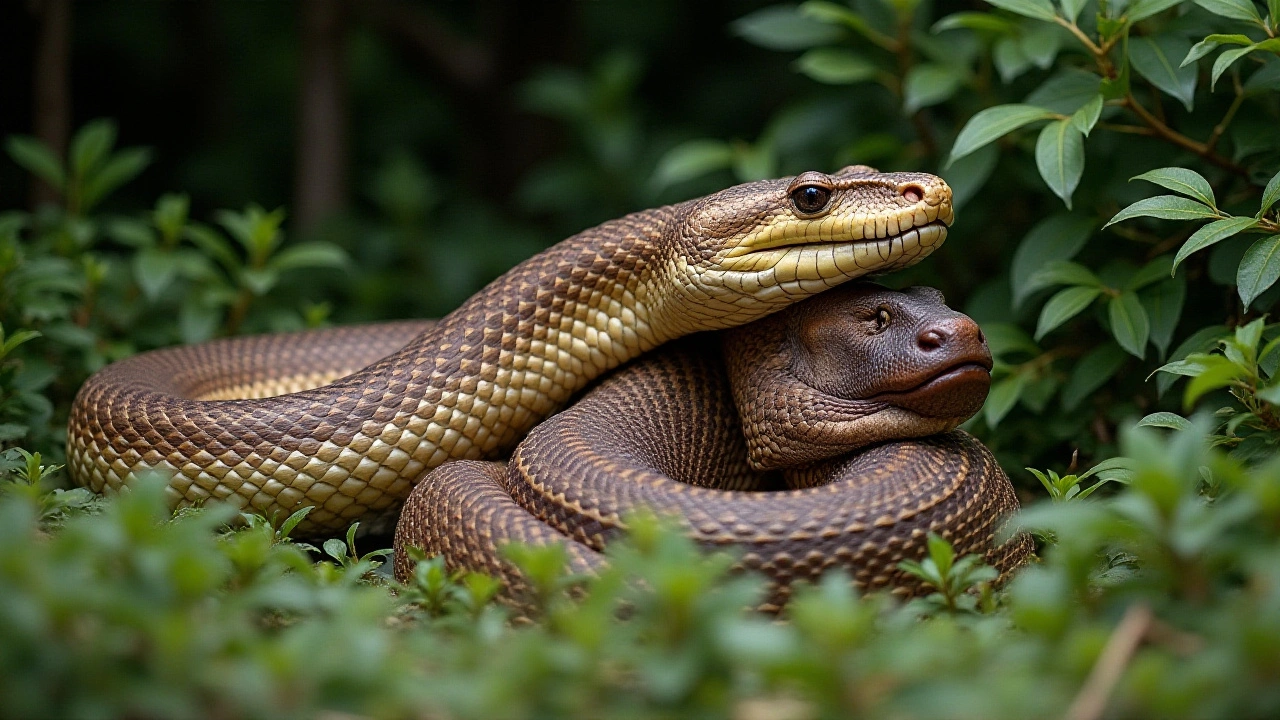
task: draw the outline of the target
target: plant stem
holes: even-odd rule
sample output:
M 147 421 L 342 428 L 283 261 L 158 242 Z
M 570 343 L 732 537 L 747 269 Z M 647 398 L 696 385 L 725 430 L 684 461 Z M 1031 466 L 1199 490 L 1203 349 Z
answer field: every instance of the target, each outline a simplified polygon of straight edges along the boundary
M 1065 715 L 1066 720 L 1096 720 L 1102 716 L 1111 694 L 1137 649 L 1153 622 L 1153 615 L 1147 604 L 1139 603 L 1130 606 L 1111 635 L 1082 688 Z
M 1219 140 L 1233 119 L 1244 99 L 1244 93 L 1239 78 L 1239 72 L 1233 72 L 1235 95 L 1232 103 L 1220 122 L 1215 126 L 1210 136 L 1205 144 L 1207 149 L 1212 152 L 1215 148 Z
M 1249 178 L 1248 172 L 1242 167 L 1216 152 L 1208 144 L 1196 141 L 1172 129 L 1153 115 L 1135 99 L 1131 92 L 1124 97 L 1123 104 L 1136 115 L 1160 138 L 1170 143 L 1194 153 L 1207 161 L 1242 177 Z

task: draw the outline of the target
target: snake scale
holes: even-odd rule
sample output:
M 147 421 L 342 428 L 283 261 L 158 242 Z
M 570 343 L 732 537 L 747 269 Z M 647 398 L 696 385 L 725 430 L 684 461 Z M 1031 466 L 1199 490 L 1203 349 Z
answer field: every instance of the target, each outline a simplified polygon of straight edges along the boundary
M 315 507 L 297 533 L 332 534 L 358 519 L 393 513 L 425 472 L 453 459 L 499 458 L 594 379 L 668 341 L 696 332 L 740 326 L 851 279 L 913 265 L 942 243 L 953 217 L 950 188 L 939 178 L 921 173 L 883 173 L 855 165 L 830 175 L 817 172 L 736 186 L 702 198 L 628 215 L 572 236 L 509 271 L 435 324 L 412 323 L 230 340 L 145 353 L 108 366 L 88 380 L 75 399 L 68 428 L 68 466 L 74 481 L 97 491 L 124 486 L 141 474 L 156 472 L 168 477 L 167 494 L 175 507 L 220 499 L 267 514 L 288 514 L 308 504 Z

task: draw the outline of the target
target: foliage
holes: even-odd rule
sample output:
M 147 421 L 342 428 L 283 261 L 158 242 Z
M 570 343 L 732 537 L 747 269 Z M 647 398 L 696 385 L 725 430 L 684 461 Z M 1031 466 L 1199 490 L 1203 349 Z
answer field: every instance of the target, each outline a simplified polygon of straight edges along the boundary
M 289 44 L 277 42 L 280 5 L 231 15 L 250 41 L 232 59 L 251 122 L 191 148 L 184 117 L 177 142 L 125 99 L 98 97 L 128 132 L 154 132 L 155 148 L 119 147 L 116 122 L 89 119 L 61 156 L 28 136 L 6 138 L 0 238 L 0 701 L 7 716 L 293 716 L 479 717 L 647 716 L 820 717 L 1268 717 L 1280 712 L 1280 583 L 1279 324 L 1268 324 L 1280 299 L 1280 53 L 1275 4 L 1240 0 L 991 0 L 991 7 L 903 0 L 807 0 L 687 28 L 680 12 L 712 14 L 719 8 L 578 4 L 585 61 L 518 68 L 513 102 L 552 132 L 530 132 L 528 158 L 474 168 L 474 106 L 420 76 L 366 27 L 353 31 L 349 81 L 361 112 L 353 126 L 356 195 L 349 209 L 309 232 L 289 226 L 278 175 L 293 117 L 268 103 L 297 95 Z M 150 348 L 245 332 L 289 330 L 347 321 L 441 314 L 519 260 L 590 224 L 741 181 L 856 163 L 941 173 L 952 184 L 959 213 L 947 244 L 925 262 L 883 282 L 933 284 L 982 324 L 996 363 L 984 411 L 968 425 L 1013 473 L 1027 508 L 1019 522 L 1043 544 L 1040 560 L 997 589 L 990 569 L 931 536 L 928 557 L 902 566 L 936 591 L 905 604 L 884 595 L 858 597 L 839 575 L 799 591 L 781 622 L 743 611 L 765 592 L 760 578 L 728 575 L 728 557 L 705 557 L 654 519 L 638 519 L 601 577 L 566 576 L 559 548 L 510 548 L 532 586 L 531 622 L 496 604 L 493 577 L 449 573 L 440 559 L 422 557 L 404 586 L 388 580 L 381 550 L 350 532 L 314 547 L 288 537 L 306 510 L 281 521 L 211 507 L 170 517 L 154 484 L 105 501 L 69 488 L 59 471 L 68 404 L 86 375 L 108 362 Z M 16 179 L 30 175 L 57 191 L 58 202 L 19 211 Z M 150 88 L 150 77 L 102 84 L 130 98 Z M 98 39 L 101 46 L 135 54 L 156 43 Z M 168 67 L 138 54 L 132 66 Z

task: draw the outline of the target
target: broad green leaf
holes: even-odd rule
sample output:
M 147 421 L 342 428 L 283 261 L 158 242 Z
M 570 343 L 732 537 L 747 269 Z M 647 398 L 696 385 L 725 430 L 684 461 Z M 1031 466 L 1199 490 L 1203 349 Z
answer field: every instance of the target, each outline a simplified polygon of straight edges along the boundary
M 1008 84 L 1031 68 L 1032 62 L 1023 51 L 1021 45 L 1016 36 L 1006 36 L 997 40 L 992 49 L 992 59 L 1002 81 Z
M 1103 97 L 1099 94 L 1094 97 L 1072 115 L 1071 122 L 1080 133 L 1087 137 L 1099 119 L 1104 103 Z
M 1049 69 L 1053 64 L 1063 43 L 1065 35 L 1056 24 L 1043 24 L 1035 23 L 1028 25 L 1024 23 L 1018 42 L 1023 55 L 1039 69 Z
M 651 186 L 658 190 L 716 171 L 728 168 L 733 160 L 733 148 L 727 143 L 719 140 L 704 139 L 687 141 L 667 151 L 659 161 L 650 182 Z
M 175 254 L 171 251 L 148 246 L 136 254 L 133 259 L 134 279 L 148 300 L 154 301 L 170 284 L 174 278 L 178 269 Z
M 764 8 L 734 21 L 730 26 L 733 32 L 757 45 L 775 50 L 798 50 L 831 43 L 840 39 L 844 32 L 840 28 L 800 13 L 795 7 L 778 5 Z
M 1188 384 L 1184 394 L 1184 408 L 1190 410 L 1198 399 L 1206 393 L 1227 386 L 1245 374 L 1246 370 L 1221 355 L 1205 355 L 1197 358 L 1198 368 Z
M 1186 419 L 1174 413 L 1168 412 L 1158 412 L 1149 414 L 1141 419 L 1136 425 L 1140 427 L 1156 427 L 1177 430 L 1185 430 L 1191 428 L 1191 423 Z
M 1137 0 L 1129 6 L 1126 16 L 1130 22 L 1135 23 L 1169 9 L 1178 5 L 1183 0 Z
M 1134 70 L 1152 83 L 1155 87 L 1180 101 L 1189 113 L 1192 109 L 1198 73 L 1196 67 L 1179 66 L 1179 60 L 1187 55 L 1192 44 L 1181 36 L 1167 35 L 1132 38 L 1129 43 L 1129 58 Z
M 1026 105 L 1013 104 L 991 107 L 977 113 L 967 122 L 958 135 L 950 155 L 950 163 L 966 155 L 1014 130 L 1033 122 L 1051 118 L 1053 114 L 1042 108 Z
M 1254 41 L 1248 36 L 1241 34 L 1211 34 L 1193 46 L 1182 61 L 1180 66 L 1186 66 L 1206 56 L 1223 44 L 1252 45 Z
M 962 69 L 929 63 L 916 65 L 909 70 L 904 80 L 903 89 L 903 105 L 905 113 L 912 114 L 922 108 L 931 106 L 951 98 L 963 83 Z
M 1044 82 L 1027 96 L 1023 103 L 1065 115 L 1071 115 L 1093 101 L 1099 94 L 1102 78 L 1096 74 L 1075 68 L 1066 68 Z
M 1261 24 L 1261 18 L 1256 8 L 1251 0 L 1195 0 L 1196 5 L 1214 14 L 1228 18 Z
M 1259 212 L 1256 217 L 1260 218 L 1269 211 L 1272 207 L 1280 198 L 1280 172 L 1279 172 L 1271 178 L 1265 188 Z
M 1256 225 L 1258 221 L 1254 218 L 1238 217 L 1230 217 L 1206 224 L 1197 230 L 1181 247 L 1176 254 L 1170 273 L 1172 274 L 1180 263 L 1193 253 L 1211 246 L 1225 239 L 1233 236 Z
M 1225 51 L 1215 60 L 1211 74 L 1211 91 L 1216 87 L 1216 82 L 1225 71 L 1235 62 L 1254 50 L 1257 46 L 1249 46 Z
M 1039 222 L 1028 232 L 1015 251 L 1010 270 L 1010 277 L 1013 303 L 1016 308 L 1031 294 L 1048 285 L 1035 286 L 1032 281 L 1033 275 L 1053 261 L 1068 260 L 1082 249 L 1097 225 L 1091 217 L 1071 214 L 1055 214 Z
M 1082 10 L 1088 4 L 1089 0 L 1060 0 L 1060 4 L 1064 18 L 1068 21 L 1074 23 Z
M 62 165 L 46 145 L 33 137 L 14 135 L 6 140 L 6 151 L 16 163 L 60 192 L 65 189 L 66 179 Z
M 1070 120 L 1059 120 L 1050 123 L 1044 127 L 1039 136 L 1036 147 L 1036 160 L 1038 169 L 1042 177 L 1055 194 L 1062 199 L 1068 209 L 1072 206 L 1071 199 L 1082 175 L 1084 166 L 1083 136 Z
M 1280 235 L 1272 235 L 1255 242 L 1246 252 L 1239 266 L 1237 274 L 1237 289 L 1242 302 L 1246 308 L 1260 295 L 1272 286 L 1280 277 Z
M 1123 284 L 1124 289 L 1136 291 L 1172 274 L 1171 265 L 1173 260 L 1167 255 L 1161 255 L 1154 259 L 1132 274 Z
M 983 408 L 984 419 L 990 428 L 995 428 L 1014 406 L 1028 383 L 1030 377 L 1025 373 L 1016 373 L 993 383 Z
M 1041 353 L 1041 349 L 1024 330 L 1017 326 L 1009 323 L 987 323 L 982 328 L 992 355 L 997 358 L 1003 358 L 1008 355 L 1020 354 L 1037 355 Z
M 1149 338 L 1150 326 L 1147 314 L 1136 294 L 1131 291 L 1126 291 L 1111 299 L 1108 304 L 1108 311 L 1112 333 L 1119 345 L 1131 354 L 1139 358 L 1145 358 L 1145 347 Z
M 1062 290 L 1051 297 L 1042 308 L 1039 318 L 1035 335 L 1037 341 L 1049 332 L 1071 319 L 1086 308 L 1101 295 L 1102 290 L 1096 287 L 1074 286 Z
M 796 61 L 795 66 L 798 71 L 817 81 L 830 84 L 850 84 L 872 79 L 880 72 L 874 64 L 850 50 L 838 48 L 817 48 L 807 52 Z
M 154 224 L 161 232 L 167 245 L 172 245 L 178 241 L 188 218 L 190 202 L 189 197 L 184 194 L 166 194 L 157 201 L 155 209 L 152 215 Z
M 947 16 L 935 23 L 929 30 L 935 34 L 949 30 L 961 28 L 1003 35 L 1015 33 L 1018 28 L 1017 24 L 1005 18 L 986 12 L 959 12 Z
M 339 268 L 345 267 L 349 262 L 349 257 L 343 249 L 333 244 L 322 242 L 308 242 L 285 248 L 273 256 L 268 265 L 270 269 L 280 272 L 294 269 L 324 267 Z
M 1084 356 L 1074 367 L 1068 380 L 1063 388 L 1061 397 L 1063 408 L 1068 411 L 1072 411 L 1087 397 L 1110 380 L 1124 363 L 1128 356 L 1125 351 L 1113 342 L 1107 341 Z
M 1076 285 L 1103 288 L 1103 283 L 1094 273 L 1084 266 L 1074 262 L 1059 260 L 1055 260 L 1046 263 L 1043 267 L 1034 273 L 1027 284 L 1035 290 L 1056 285 Z
M 801 4 L 798 9 L 801 16 L 832 25 L 844 25 L 861 33 L 867 32 L 870 28 L 866 20 L 847 6 L 823 0 L 810 0 Z
M 1036 19 L 1053 22 L 1056 15 L 1052 4 L 1046 0 L 986 0 L 992 5 L 1017 14 Z
M 1138 217 L 1149 217 L 1178 220 L 1198 220 L 1219 218 L 1219 215 L 1212 208 L 1190 199 L 1169 195 L 1162 195 L 1137 201 L 1116 214 L 1104 227 L 1126 220 Z
M 1228 334 L 1228 329 L 1221 324 L 1200 329 L 1185 339 L 1169 354 L 1172 361 L 1151 374 L 1156 376 L 1157 389 L 1158 395 L 1162 396 L 1177 380 L 1179 375 L 1176 371 L 1170 368 L 1187 357 L 1195 353 L 1204 352 L 1216 346 L 1218 340 Z
M 1139 297 L 1149 317 L 1151 329 L 1150 336 L 1151 342 L 1157 347 L 1160 357 L 1164 357 L 1171 342 L 1174 331 L 1181 316 L 1186 294 L 1186 283 L 1185 276 L 1165 279 L 1155 286 L 1140 293 Z
M 115 143 L 116 135 L 116 126 L 111 120 L 99 119 L 87 124 L 77 132 L 71 141 L 69 151 L 70 166 L 74 176 L 83 177 L 86 173 L 100 165 L 105 159 Z
M 1206 179 L 1194 171 L 1178 167 L 1167 167 L 1149 171 L 1134 177 L 1130 180 L 1145 180 L 1190 197 L 1206 205 L 1216 208 L 1216 200 L 1212 188 Z

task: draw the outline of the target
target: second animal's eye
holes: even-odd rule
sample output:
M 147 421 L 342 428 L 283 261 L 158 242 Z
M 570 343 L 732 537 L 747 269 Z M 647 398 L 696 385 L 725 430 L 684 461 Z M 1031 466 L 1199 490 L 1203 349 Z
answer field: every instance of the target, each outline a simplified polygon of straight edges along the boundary
M 887 328 L 891 320 L 890 314 L 886 308 L 880 308 L 876 314 L 875 323 L 875 328 L 876 332 L 880 332 Z
M 801 214 L 812 214 L 820 211 L 825 208 L 831 196 L 831 190 L 818 185 L 806 185 L 793 190 L 790 196 L 795 207 Z

